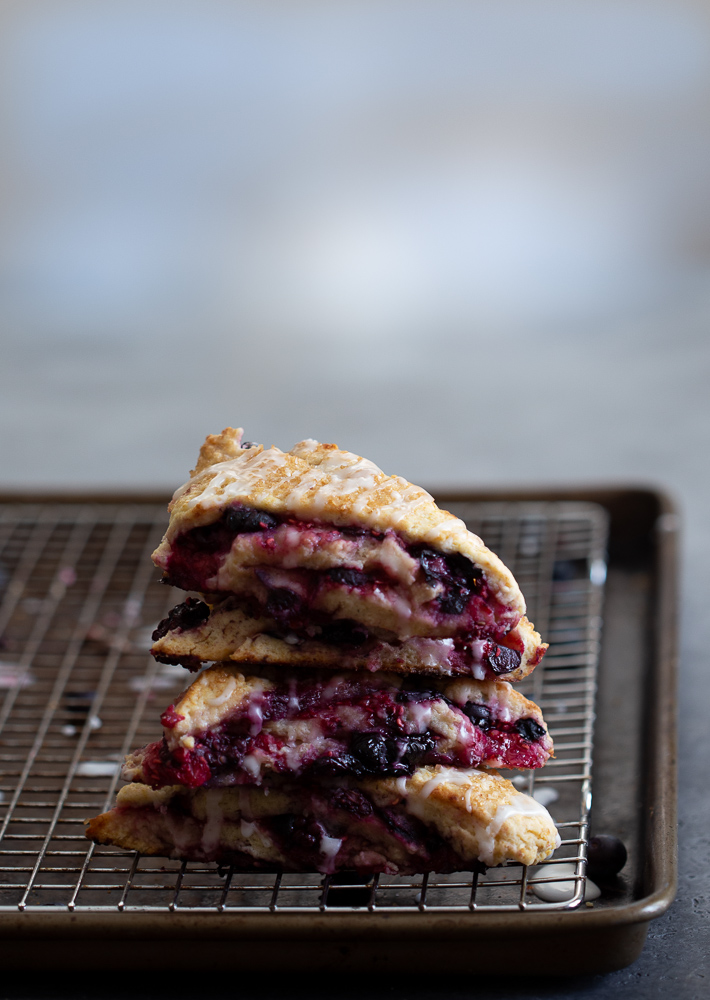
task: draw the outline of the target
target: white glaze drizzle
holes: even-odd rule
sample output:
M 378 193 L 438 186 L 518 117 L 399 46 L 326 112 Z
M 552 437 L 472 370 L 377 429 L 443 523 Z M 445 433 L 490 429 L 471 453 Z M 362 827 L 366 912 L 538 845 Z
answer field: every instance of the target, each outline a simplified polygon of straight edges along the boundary
M 448 767 L 441 767 L 434 777 L 428 780 L 422 787 L 418 793 L 418 797 L 422 799 L 427 799 L 438 786 L 444 783 L 448 783 L 456 785 L 470 785 L 471 779 L 475 776 L 480 776 L 485 773 L 475 769 L 456 769 Z
M 479 858 L 485 865 L 493 865 L 497 863 L 495 856 L 496 837 L 505 823 L 510 817 L 518 815 L 527 816 L 539 815 L 548 817 L 552 821 L 547 810 L 530 796 L 523 793 L 516 793 L 509 802 L 500 805 L 480 838 L 479 847 Z
M 255 756 L 250 754 L 245 756 L 242 761 L 242 766 L 246 772 L 256 779 L 259 778 L 261 770 L 261 764 Z
M 424 733 L 427 729 L 431 721 L 432 711 L 433 707 L 431 702 L 417 703 L 419 702 L 410 702 L 407 707 L 409 716 L 414 724 L 414 728 L 410 732 Z
M 410 645 L 416 650 L 419 665 L 429 667 L 443 667 L 447 665 L 454 648 L 454 640 L 449 638 L 437 639 L 432 639 L 417 637 L 409 640 Z
M 565 902 L 571 900 L 575 895 L 577 884 L 576 879 L 571 878 L 555 882 L 533 883 L 530 887 L 536 896 L 546 902 Z M 576 864 L 563 862 L 555 864 L 538 866 L 533 875 L 533 879 L 540 878 L 549 878 L 564 879 L 564 876 L 574 876 L 576 872 Z M 600 888 L 587 876 L 585 883 L 584 900 L 588 902 L 595 900 L 601 895 Z
M 346 499 L 352 511 L 364 525 L 381 526 L 384 514 L 388 523 L 393 528 L 409 519 L 411 512 L 424 502 L 428 506 L 434 500 L 428 492 L 400 477 L 389 477 L 371 461 L 341 450 L 335 450 L 326 455 L 317 467 L 304 462 L 294 473 L 294 483 L 284 502 L 285 510 L 295 514 L 302 513 L 305 506 L 310 516 L 321 513 L 328 504 Z M 183 502 L 188 510 L 199 508 L 203 510 L 253 496 L 264 479 L 287 464 L 286 455 L 277 447 L 258 451 L 250 449 L 243 451 L 233 458 L 210 467 L 211 479 L 201 488 L 185 498 Z M 462 520 L 441 510 L 441 519 L 422 539 L 433 543 L 452 534 L 469 534 Z M 386 504 L 378 503 L 376 495 L 385 482 L 397 485 Z M 298 459 L 298 452 L 311 451 L 319 447 L 317 442 L 310 440 L 297 445 L 290 457 Z M 175 492 L 174 498 L 183 497 L 190 489 L 192 480 Z
M 250 735 L 255 736 L 260 733 L 263 727 L 263 710 L 262 706 L 263 700 L 263 691 L 259 690 L 253 693 L 249 699 L 247 711 L 247 716 L 251 722 L 250 731 Z
M 343 842 L 343 838 L 337 838 L 324 834 L 321 838 L 319 851 L 326 859 L 327 870 L 333 870 L 335 860 Z
M 206 704 L 211 707 L 218 707 L 226 703 L 231 697 L 235 690 L 237 685 L 234 676 L 230 676 L 226 686 L 220 695 L 206 700 Z

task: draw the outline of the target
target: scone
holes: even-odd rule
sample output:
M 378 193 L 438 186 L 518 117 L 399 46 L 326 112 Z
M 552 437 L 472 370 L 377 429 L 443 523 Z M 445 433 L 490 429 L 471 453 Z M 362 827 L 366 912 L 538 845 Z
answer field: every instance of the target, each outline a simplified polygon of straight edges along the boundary
M 331 445 L 307 439 L 285 453 L 275 447 L 241 446 L 242 431 L 228 428 L 219 435 L 208 437 L 190 481 L 177 492 L 171 504 L 169 529 L 152 558 L 169 584 L 210 596 L 210 602 L 232 596 L 253 613 L 263 614 L 296 634 L 316 635 L 321 625 L 338 621 L 353 623 L 363 635 L 387 641 L 413 638 L 487 640 L 523 653 L 526 639 L 517 631 L 525 612 L 525 601 L 510 571 L 459 518 L 437 507 L 429 493 L 399 477 L 388 476 L 371 462 Z M 546 647 L 536 638 L 539 658 Z
M 494 773 L 438 767 L 418 769 L 411 777 L 373 779 L 348 783 L 286 783 L 271 785 L 268 795 L 254 786 L 189 790 L 177 785 L 155 791 L 142 784 L 129 784 L 119 791 L 116 807 L 88 822 L 86 836 L 95 841 L 150 855 L 164 855 L 190 861 L 214 861 L 240 870 L 303 871 L 407 874 L 469 870 L 511 862 L 536 864 L 550 856 L 560 840 L 548 810 Z
M 306 672 L 290 677 L 277 670 L 262 670 L 261 676 L 244 676 L 236 666 L 224 664 L 206 669 L 163 715 L 164 738 L 128 756 L 122 777 L 158 788 L 179 783 L 188 787 L 258 784 L 276 774 L 312 780 L 333 774 L 354 777 L 411 775 L 420 766 L 445 765 L 466 768 L 482 766 L 523 769 L 541 767 L 552 753 L 552 743 L 539 708 L 503 681 L 405 681 L 393 674 L 365 675 Z
M 257 611 L 251 614 L 231 597 L 211 606 L 193 597 L 175 607 L 153 632 L 152 654 L 160 662 L 198 670 L 204 663 L 229 660 L 246 665 L 269 663 L 300 669 L 311 667 L 447 677 L 471 677 L 479 680 L 498 678 L 515 683 L 529 674 L 540 660 L 546 648 L 526 618 L 522 618 L 515 630 L 515 639 L 523 645 L 522 651 L 487 640 L 464 637 L 436 639 L 420 637 L 384 640 L 351 622 L 337 620 L 304 630 L 297 630 Z M 509 634 L 503 641 L 512 641 Z

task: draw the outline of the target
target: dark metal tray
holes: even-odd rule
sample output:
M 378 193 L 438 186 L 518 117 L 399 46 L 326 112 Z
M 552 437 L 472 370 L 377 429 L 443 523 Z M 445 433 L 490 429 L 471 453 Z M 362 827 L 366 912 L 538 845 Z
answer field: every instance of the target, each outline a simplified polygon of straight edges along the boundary
M 164 503 L 151 496 L 5 497 L 0 524 L 8 554 L 0 633 L 9 637 L 0 654 L 0 697 L 0 956 L 5 966 L 102 967 L 121 964 L 129 947 L 132 966 L 218 967 L 406 971 L 431 969 L 432 953 L 454 973 L 501 965 L 509 974 L 602 972 L 626 966 L 640 954 L 649 921 L 665 911 L 675 892 L 675 646 L 677 517 L 667 499 L 653 490 L 618 489 L 492 494 L 438 493 L 437 500 L 464 517 L 513 568 L 528 599 L 531 617 L 554 645 L 524 691 L 540 702 L 556 739 L 557 757 L 535 780 L 557 791 L 558 801 L 551 808 L 563 838 L 562 855 L 576 863 L 576 894 L 567 902 L 545 905 L 529 891 L 546 875 L 514 865 L 479 878 L 468 873 L 413 879 L 377 879 L 348 889 L 320 876 L 234 876 L 215 869 L 90 847 L 82 836 L 81 821 L 110 804 L 117 783 L 116 762 L 129 748 L 156 737 L 159 711 L 182 685 L 181 674 L 160 673 L 145 651 L 146 633 L 175 599 L 156 583 L 148 555 L 165 522 Z M 619 834 L 629 847 L 629 864 L 592 907 L 584 904 L 584 872 L 592 790 L 591 831 Z M 595 687 L 597 715 L 592 757 Z

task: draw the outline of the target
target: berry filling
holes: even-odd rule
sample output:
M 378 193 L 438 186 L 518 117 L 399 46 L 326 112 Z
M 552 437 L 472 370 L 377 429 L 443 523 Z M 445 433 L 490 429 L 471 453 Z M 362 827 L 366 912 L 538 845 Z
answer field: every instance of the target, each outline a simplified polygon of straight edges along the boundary
M 238 593 L 241 597 L 253 599 L 283 626 L 293 629 L 314 627 L 336 619 L 352 617 L 353 607 L 370 626 L 391 629 L 395 635 L 462 636 L 500 640 L 518 623 L 520 615 L 497 600 L 477 566 L 460 554 L 445 554 L 420 544 L 410 545 L 392 530 L 382 532 L 280 518 L 235 502 L 215 522 L 177 535 L 164 565 L 165 581 L 182 589 L 217 594 Z
M 258 687 L 234 710 L 208 730 L 150 744 L 141 753 L 140 780 L 156 788 L 173 783 L 197 788 L 203 785 L 260 784 L 265 773 L 296 774 L 320 778 L 328 775 L 357 777 L 410 775 L 419 766 L 437 764 L 465 768 L 481 765 L 525 769 L 543 766 L 552 746 L 544 727 L 532 718 L 510 719 L 510 709 L 493 698 L 488 705 L 470 701 L 458 705 L 440 692 L 409 684 L 400 688 L 372 680 L 350 680 L 340 677 L 326 681 L 294 681 L 267 689 Z M 172 705 L 162 716 L 163 727 L 172 731 L 183 719 Z

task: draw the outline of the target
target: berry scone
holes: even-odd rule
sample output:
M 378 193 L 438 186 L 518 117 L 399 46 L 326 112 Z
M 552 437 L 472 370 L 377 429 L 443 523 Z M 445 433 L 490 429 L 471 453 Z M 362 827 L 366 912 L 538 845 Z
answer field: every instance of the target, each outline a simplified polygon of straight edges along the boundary
M 527 769 L 541 767 L 552 753 L 552 743 L 539 708 L 503 681 L 420 681 L 385 674 L 367 675 L 306 672 L 285 679 L 282 671 L 262 669 L 260 676 L 244 676 L 237 667 L 221 663 L 203 671 L 184 694 L 162 714 L 164 738 L 128 755 L 122 777 L 157 788 L 177 784 L 189 787 L 258 784 L 274 775 L 300 776 L 308 780 L 339 775 L 354 777 L 410 775 L 423 765 Z
M 251 786 L 188 789 L 177 784 L 156 790 L 142 784 L 128 784 L 119 791 L 116 807 L 88 822 L 87 835 L 92 840 L 149 855 L 163 855 L 190 861 L 214 861 L 240 870 L 301 871 L 408 874 L 470 870 L 512 862 L 536 864 L 550 856 L 560 839 L 548 810 L 495 773 L 439 767 L 418 768 L 413 775 L 313 785 L 286 781 L 271 785 L 267 796 L 262 788 Z
M 315 639 L 320 643 L 334 642 L 326 627 L 341 622 L 355 639 L 354 648 L 369 640 L 386 644 L 417 639 L 458 641 L 458 657 L 470 659 L 470 673 L 487 658 L 476 644 L 479 639 L 520 655 L 518 661 L 506 660 L 504 673 L 532 668 L 547 649 L 525 617 L 525 601 L 511 572 L 460 519 L 439 508 L 427 492 L 397 476 L 388 476 L 371 462 L 334 446 L 306 439 L 288 452 L 256 445 L 242 445 L 242 430 L 230 428 L 207 439 L 188 483 L 178 490 L 171 504 L 169 529 L 152 558 L 168 584 L 206 595 L 210 606 L 230 598 L 251 617 L 263 616 L 276 623 L 276 637 L 286 645 Z M 450 659 L 451 643 L 440 648 L 440 660 Z M 389 668 L 385 653 L 377 669 Z M 342 656 L 343 638 L 334 638 Z

